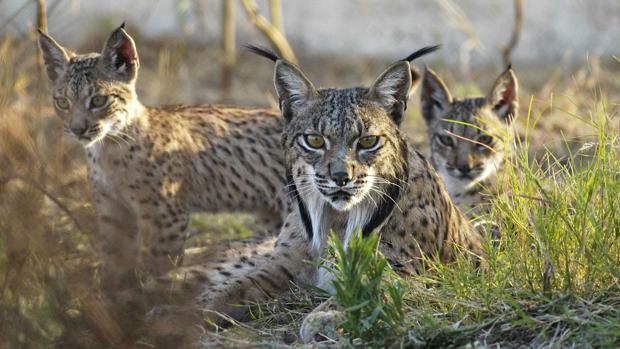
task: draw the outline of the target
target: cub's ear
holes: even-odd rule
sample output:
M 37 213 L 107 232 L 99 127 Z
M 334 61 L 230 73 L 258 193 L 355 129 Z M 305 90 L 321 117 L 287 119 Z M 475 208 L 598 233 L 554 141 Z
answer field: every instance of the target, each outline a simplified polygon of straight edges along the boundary
M 510 65 L 509 65 L 507 69 L 499 76 L 494 85 L 488 98 L 488 100 L 493 110 L 497 115 L 501 119 L 510 124 L 516 117 L 518 112 L 518 81 Z
M 39 43 L 44 60 L 47 73 L 50 80 L 54 82 L 64 73 L 66 66 L 69 61 L 69 56 L 63 47 L 58 44 L 53 38 L 40 30 L 39 31 Z
M 444 111 L 449 107 L 452 102 L 452 97 L 448 89 L 440 77 L 432 70 L 426 66 L 422 83 L 421 100 L 422 115 L 427 123 L 439 118 L 442 116 Z
M 130 83 L 136 80 L 139 67 L 139 60 L 135 44 L 132 38 L 124 31 L 124 23 L 112 33 L 105 44 L 101 56 L 100 67 L 104 73 L 114 79 Z
M 319 94 L 313 85 L 300 69 L 293 65 L 283 60 L 278 60 L 275 66 L 274 83 L 280 102 L 280 108 L 285 119 L 289 121 L 305 106 Z
M 412 83 L 411 68 L 409 63 L 405 61 L 400 61 L 393 64 L 384 71 L 375 81 L 369 89 L 369 96 L 380 103 L 389 112 L 392 119 L 398 126 L 401 122 L 407 107 L 407 101 Z

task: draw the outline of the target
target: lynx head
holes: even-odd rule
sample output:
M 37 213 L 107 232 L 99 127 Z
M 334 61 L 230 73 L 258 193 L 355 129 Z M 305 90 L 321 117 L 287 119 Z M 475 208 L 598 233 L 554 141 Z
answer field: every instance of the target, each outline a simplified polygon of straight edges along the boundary
M 133 39 L 123 30 L 124 24 L 113 32 L 107 41 L 101 53 L 75 54 L 65 49 L 47 34 L 40 32 L 39 42 L 46 66 L 47 74 L 53 85 L 52 92 L 54 105 L 57 115 L 63 119 L 65 132 L 76 137 L 86 148 L 109 136 L 118 135 L 129 120 L 137 103 L 135 87 L 139 64 L 136 48 Z
M 509 147 L 511 125 L 518 112 L 518 85 L 516 77 L 510 66 L 496 81 L 488 97 L 457 99 L 453 99 L 446 86 L 437 74 L 427 67 L 423 80 L 421 96 L 422 115 L 426 122 L 430 144 L 431 161 L 446 183 L 450 193 L 463 188 L 467 189 L 494 174 L 502 165 L 505 150 Z
M 282 141 L 285 153 L 287 174 L 291 193 L 298 203 L 303 222 L 315 248 L 319 247 L 324 238 L 325 222 L 328 216 L 346 217 L 345 244 L 355 228 L 360 228 L 364 234 L 369 234 L 381 225 L 391 213 L 407 182 L 408 174 L 408 155 L 407 145 L 399 129 L 407 104 L 407 99 L 412 83 L 411 66 L 406 60 L 395 63 L 382 73 L 370 87 L 317 89 L 297 66 L 276 58 L 274 79 L 283 116 L 288 122 L 283 132 Z

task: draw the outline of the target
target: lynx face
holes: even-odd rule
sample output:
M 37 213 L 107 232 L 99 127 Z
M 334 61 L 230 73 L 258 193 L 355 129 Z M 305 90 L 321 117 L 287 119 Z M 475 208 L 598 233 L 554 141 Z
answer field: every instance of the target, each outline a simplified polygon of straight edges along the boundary
M 442 80 L 432 70 L 427 69 L 424 77 L 422 91 L 422 108 L 423 116 L 427 123 L 431 157 L 434 166 L 444 179 L 452 195 L 469 189 L 493 175 L 501 168 L 506 149 L 510 147 L 510 128 L 517 113 L 518 84 L 515 76 L 510 68 L 501 74 L 487 98 L 466 98 L 462 100 L 453 99 Z
M 370 88 L 328 89 L 316 89 L 297 67 L 279 60 L 276 66 L 275 81 L 284 116 L 289 121 L 284 131 L 282 142 L 285 150 L 288 176 L 293 196 L 297 199 L 304 224 L 316 247 L 320 244 L 328 208 L 347 216 L 346 235 L 350 235 L 355 227 L 361 228 L 364 233 L 369 233 L 379 227 L 391 212 L 402 191 L 402 184 L 407 178 L 407 147 L 398 128 L 404 109 L 411 82 L 410 68 L 408 62 L 400 62 L 393 65 L 382 74 Z
M 382 176 L 393 177 L 391 165 L 385 161 L 393 154 L 398 153 L 398 141 L 394 136 L 398 131 L 385 112 L 374 103 L 364 100 L 364 95 L 368 91 L 358 90 L 345 91 L 325 90 L 320 92 L 322 98 L 308 110 L 307 114 L 288 127 L 294 135 L 290 142 L 290 153 L 295 158 L 293 175 L 301 189 L 305 183 L 309 184 L 309 189 L 320 195 L 323 200 L 339 211 L 346 211 L 363 200 L 373 190 L 381 190 L 385 180 Z M 346 105 L 346 99 L 358 99 L 355 106 Z M 333 107 L 342 103 L 342 107 Z
M 48 75 L 53 84 L 52 92 L 54 105 L 57 115 L 63 119 L 65 132 L 77 138 L 85 147 L 89 147 L 108 137 L 120 136 L 124 127 L 128 123 L 137 99 L 135 91 L 135 83 L 139 65 L 137 52 L 133 41 L 121 27 L 112 33 L 105 45 L 102 53 L 94 53 L 78 55 L 66 50 L 53 39 L 41 32 L 40 43 Z

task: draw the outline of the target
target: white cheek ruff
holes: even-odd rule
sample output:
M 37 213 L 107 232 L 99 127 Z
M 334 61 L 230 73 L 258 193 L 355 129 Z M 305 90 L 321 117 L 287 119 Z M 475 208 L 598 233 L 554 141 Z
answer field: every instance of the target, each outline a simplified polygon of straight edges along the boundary
M 305 165 L 305 178 L 312 178 L 311 183 L 303 183 L 299 178 L 295 178 L 295 184 L 298 189 L 298 193 L 303 201 L 310 218 L 312 233 L 312 248 L 316 250 L 320 250 L 324 236 L 324 225 L 325 227 L 324 212 L 325 200 L 320 192 L 318 192 L 316 184 L 314 181 L 315 172 L 312 166 Z M 310 184 L 310 190 L 300 189 Z
M 368 179 L 359 192 L 348 201 L 342 204 L 336 204 L 331 201 L 326 199 L 318 190 L 314 180 L 312 180 L 312 189 L 308 192 L 303 191 L 300 194 L 310 217 L 312 228 L 312 248 L 318 251 L 321 248 L 326 237 L 327 226 L 324 212 L 326 203 L 330 205 L 339 212 L 348 213 L 347 221 L 345 229 L 344 246 L 348 249 L 348 244 L 355 229 L 363 229 L 368 223 L 374 214 L 376 207 L 376 203 L 372 197 L 371 191 L 375 184 L 375 172 L 371 169 L 368 173 Z M 307 166 L 305 173 L 310 177 L 314 178 L 315 172 L 311 166 Z M 301 188 L 302 182 L 296 179 L 296 185 Z
M 348 249 L 348 245 L 352 236 L 356 229 L 363 229 L 370 220 L 374 212 L 372 204 L 367 200 L 360 204 L 353 207 L 349 213 L 345 231 L 344 244 L 345 249 Z
M 312 248 L 316 250 L 320 250 L 324 237 L 325 224 L 324 213 L 324 209 L 325 201 L 320 193 L 313 190 L 313 192 L 307 195 L 304 199 L 305 204 L 310 216 L 312 227 Z

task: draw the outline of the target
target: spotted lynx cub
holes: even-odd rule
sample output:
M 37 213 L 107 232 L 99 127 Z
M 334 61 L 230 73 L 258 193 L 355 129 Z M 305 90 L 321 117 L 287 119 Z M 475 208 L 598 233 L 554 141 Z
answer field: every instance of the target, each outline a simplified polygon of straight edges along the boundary
M 502 169 L 506 151 L 510 151 L 513 121 L 518 111 L 518 81 L 510 66 L 496 81 L 488 97 L 456 99 L 452 97 L 446 86 L 436 73 L 427 68 L 423 78 L 421 97 L 422 115 L 426 122 L 430 147 L 430 159 L 438 173 L 442 176 L 453 200 L 464 212 L 473 216 L 484 212 L 489 208 L 484 206 L 490 194 L 497 189 L 498 175 Z
M 213 263 L 187 267 L 185 273 L 202 282 L 205 288 L 199 299 L 199 306 L 207 317 L 214 318 L 218 312 L 241 318 L 247 309 L 238 306 L 275 297 L 290 289 L 291 283 L 329 287 L 332 276 L 317 267 L 318 260 L 325 255 L 328 234 L 332 229 L 346 243 L 355 229 L 359 228 L 364 236 L 381 233 L 380 249 L 394 269 L 404 274 L 416 273 L 424 269 L 423 257 L 436 257 L 445 262 L 453 261 L 460 247 L 481 255 L 481 238 L 453 203 L 443 183 L 428 161 L 409 144 L 399 129 L 405 110 L 412 81 L 409 61 L 435 49 L 427 49 L 413 54 L 406 60 L 395 63 L 382 73 L 370 87 L 316 89 L 299 68 L 266 51 L 254 48 L 255 52 L 276 61 L 275 84 L 286 125 L 282 134 L 287 176 L 296 207 L 286 219 L 282 231 L 268 253 L 250 253 L 232 254 Z M 260 248 L 272 243 L 268 240 Z
M 155 108 L 142 106 L 136 95 L 135 86 L 140 64 L 134 42 L 121 26 L 111 34 L 101 53 L 75 54 L 63 48 L 48 35 L 41 33 L 40 42 L 48 75 L 53 84 L 52 93 L 56 112 L 63 120 L 66 133 L 73 135 L 84 146 L 87 155 L 88 173 L 97 209 L 101 249 L 104 258 L 103 285 L 112 288 L 134 282 L 133 269 L 137 266 L 149 273 L 159 275 L 181 262 L 190 212 L 200 211 L 216 212 L 230 210 L 258 212 L 276 226 L 288 210 L 282 153 L 279 144 L 284 121 L 276 112 L 268 110 L 209 106 L 178 106 Z

